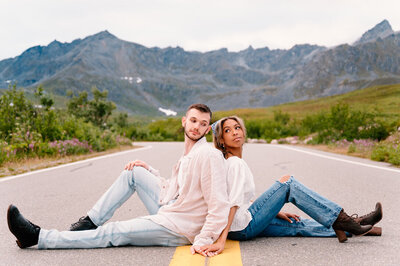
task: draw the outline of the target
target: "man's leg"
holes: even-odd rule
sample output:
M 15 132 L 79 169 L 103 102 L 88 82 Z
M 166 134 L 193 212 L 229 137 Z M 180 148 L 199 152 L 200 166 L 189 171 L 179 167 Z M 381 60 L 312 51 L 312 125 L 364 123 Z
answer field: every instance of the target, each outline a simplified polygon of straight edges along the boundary
M 102 196 L 88 213 L 88 215 L 95 225 L 99 226 L 102 225 L 111 218 L 114 213 L 124 202 L 130 198 L 135 191 L 137 191 L 139 197 L 146 207 L 150 214 L 156 214 L 160 206 L 158 203 L 160 188 L 160 179 L 142 167 L 134 167 L 132 171 L 124 170 L 112 185 Z
M 138 218 L 120 222 L 111 222 L 94 230 L 76 231 L 66 231 L 48 230 L 40 229 L 38 248 L 41 249 L 94 248 L 98 248 L 114 246 L 124 246 L 128 245 L 139 246 L 178 246 L 190 244 L 189 240 L 185 237 L 174 232 L 145 218 Z

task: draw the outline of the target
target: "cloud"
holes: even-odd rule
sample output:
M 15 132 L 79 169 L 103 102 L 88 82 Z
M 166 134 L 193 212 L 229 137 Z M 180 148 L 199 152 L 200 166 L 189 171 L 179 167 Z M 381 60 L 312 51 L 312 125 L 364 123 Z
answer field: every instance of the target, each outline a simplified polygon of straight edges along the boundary
M 232 51 L 242 50 L 250 45 L 254 47 L 289 48 L 295 44 L 308 43 L 331 46 L 354 41 L 364 32 L 384 19 L 388 19 L 395 31 L 400 29 L 400 18 L 397 13 L 400 8 L 400 2 L 393 0 L 370 1 L 348 0 L 325 1 L 317 0 L 284 0 L 280 1 L 242 0 L 205 0 L 201 1 L 171 0 L 167 1 L 157 0 L 113 0 L 86 1 L 78 0 L 35 0 L 37 1 L 21 0 L 17 1 L 1 1 L 0 6 L 0 33 L 2 40 L 0 59 L 16 56 L 33 45 L 46 45 L 55 39 L 64 42 L 69 42 L 77 38 L 82 38 L 106 29 L 121 39 L 139 43 L 149 47 L 181 46 L 186 50 L 208 51 L 225 47 Z

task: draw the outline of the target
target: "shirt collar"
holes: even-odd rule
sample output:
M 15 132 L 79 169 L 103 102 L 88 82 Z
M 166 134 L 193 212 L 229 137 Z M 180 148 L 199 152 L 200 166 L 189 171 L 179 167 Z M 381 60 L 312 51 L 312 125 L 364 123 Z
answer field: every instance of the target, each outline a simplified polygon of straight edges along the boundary
M 205 136 L 202 137 L 202 138 L 197 141 L 196 142 L 190 151 L 186 156 L 184 155 L 181 157 L 191 158 L 191 156 L 195 150 L 202 146 L 202 145 L 207 144 L 207 140 Z

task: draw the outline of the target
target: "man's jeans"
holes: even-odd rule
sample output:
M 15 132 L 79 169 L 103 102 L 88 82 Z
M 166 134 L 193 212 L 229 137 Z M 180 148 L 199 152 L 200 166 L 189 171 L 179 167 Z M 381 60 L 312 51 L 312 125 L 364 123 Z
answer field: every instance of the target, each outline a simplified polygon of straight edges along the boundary
M 129 245 L 146 246 L 177 246 L 190 244 L 189 240 L 185 237 L 172 231 L 145 218 L 138 218 L 126 221 L 118 222 L 111 222 L 103 226 L 103 224 L 111 218 L 116 210 L 136 191 L 150 214 L 156 214 L 161 205 L 158 204 L 160 189 L 160 179 L 155 176 L 145 169 L 141 167 L 134 167 L 132 171 L 123 171 L 113 184 L 88 213 L 88 215 L 95 224 L 99 226 L 96 230 L 76 231 L 67 231 L 47 230 L 41 229 L 38 244 L 39 249 L 64 248 L 91 248 L 115 246 Z
M 249 208 L 252 219 L 246 228 L 240 231 L 230 232 L 228 238 L 236 240 L 248 240 L 256 237 L 269 236 L 308 236 L 323 237 L 334 236 L 335 234 L 331 226 L 337 218 L 342 208 L 338 205 L 321 196 L 303 185 L 292 176 L 286 183 L 277 182 L 260 196 Z M 290 223 L 286 221 L 276 218 L 283 205 L 289 201 L 314 219 L 303 219 L 299 222 Z

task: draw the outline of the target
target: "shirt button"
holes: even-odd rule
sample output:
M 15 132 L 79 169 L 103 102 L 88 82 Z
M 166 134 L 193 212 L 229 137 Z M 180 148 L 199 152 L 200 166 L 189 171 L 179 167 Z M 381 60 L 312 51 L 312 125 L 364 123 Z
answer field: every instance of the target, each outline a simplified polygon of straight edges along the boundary
M 165 188 L 165 186 L 162 187 Z

